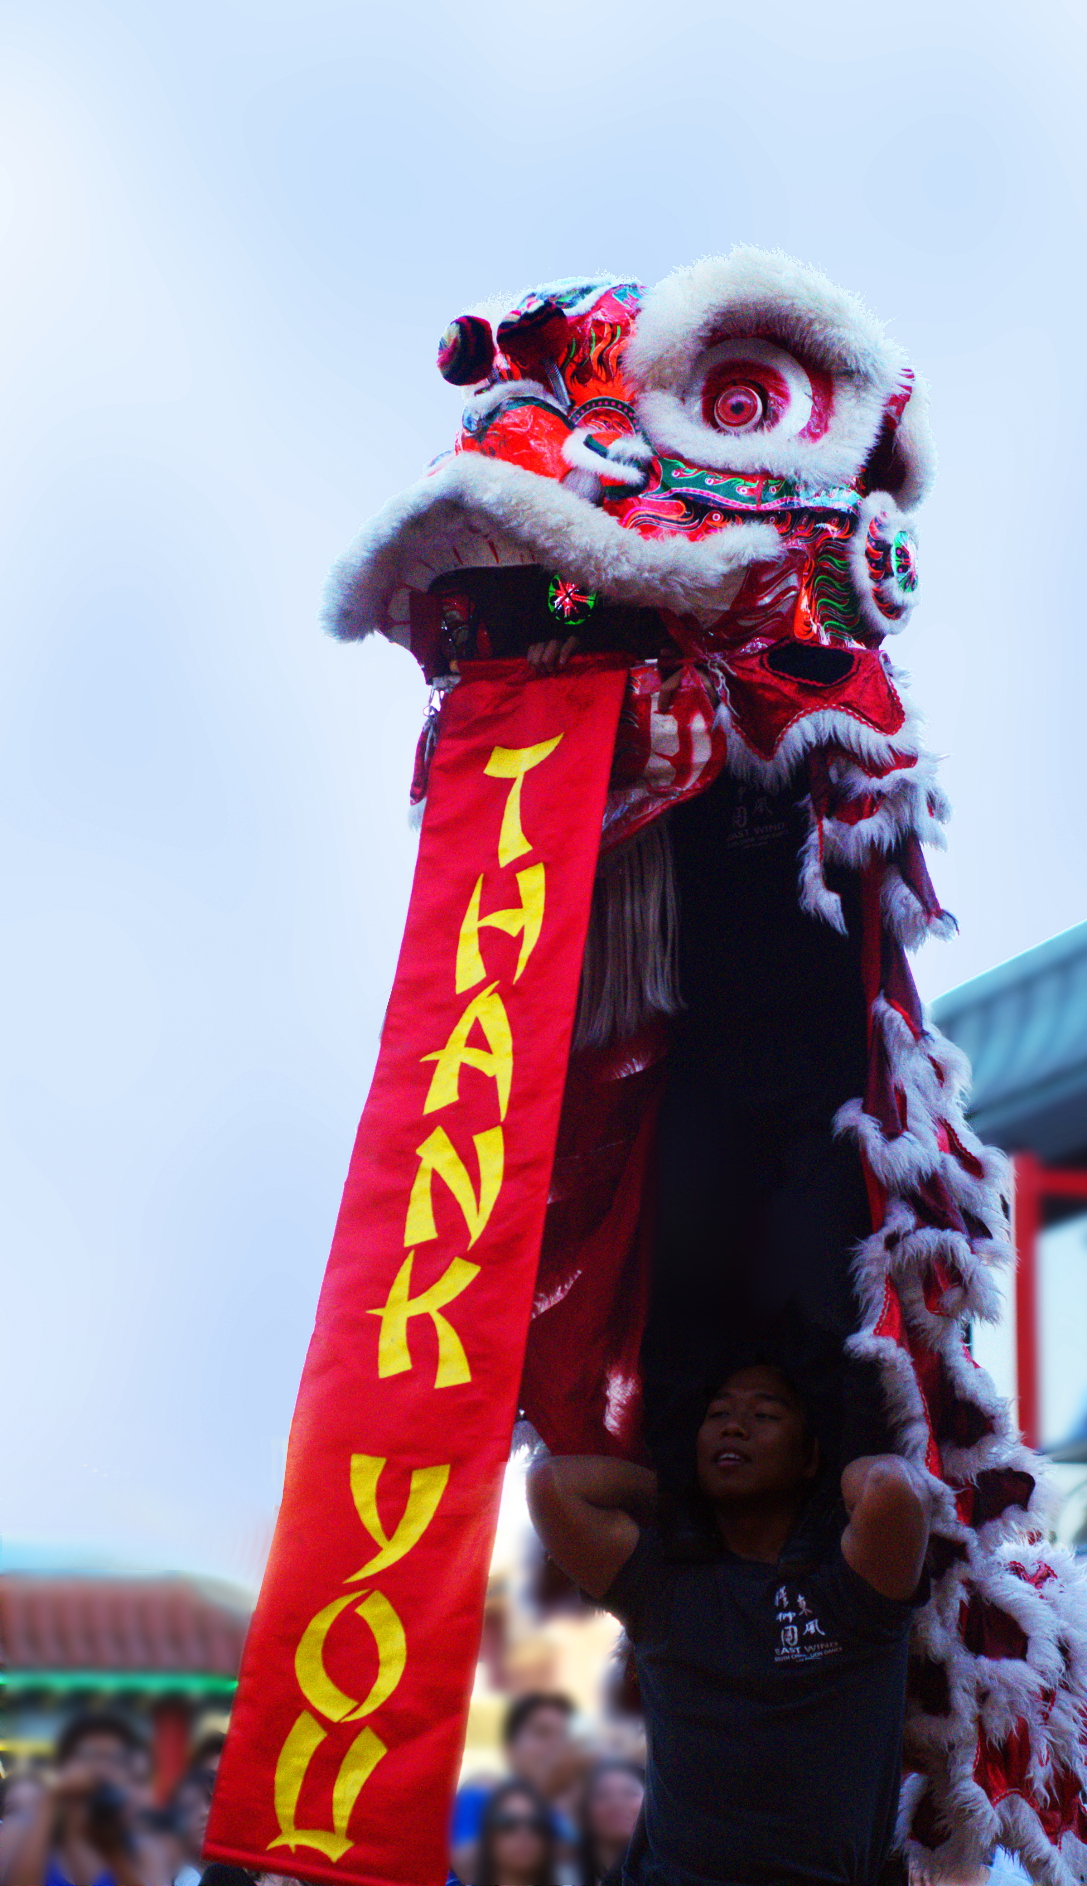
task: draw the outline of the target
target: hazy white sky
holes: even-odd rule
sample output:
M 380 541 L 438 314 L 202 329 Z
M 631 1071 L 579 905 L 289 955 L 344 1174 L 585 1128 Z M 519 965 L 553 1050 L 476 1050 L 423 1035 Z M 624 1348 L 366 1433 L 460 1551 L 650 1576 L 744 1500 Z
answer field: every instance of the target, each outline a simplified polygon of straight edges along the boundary
M 395 7 L 317 0 L 7 2 L 0 6 L 0 464 L 2 1136 L 3 1374 L 0 1535 L 255 1578 L 275 1502 L 294 1393 L 403 920 L 414 848 L 403 810 L 424 688 L 399 650 L 335 647 L 314 623 L 324 572 L 363 519 L 448 442 L 459 402 L 431 365 L 448 318 L 482 295 L 601 266 L 654 280 L 672 266 L 740 240 L 790 249 L 866 295 L 931 382 L 942 473 L 924 521 L 925 604 L 895 653 L 911 667 L 956 808 L 951 853 L 934 870 L 963 938 L 925 951 L 919 977 L 928 996 L 1085 917 L 1080 473 L 1084 432 L 1083 11 L 1070 4 L 774 5 L 409 0 Z

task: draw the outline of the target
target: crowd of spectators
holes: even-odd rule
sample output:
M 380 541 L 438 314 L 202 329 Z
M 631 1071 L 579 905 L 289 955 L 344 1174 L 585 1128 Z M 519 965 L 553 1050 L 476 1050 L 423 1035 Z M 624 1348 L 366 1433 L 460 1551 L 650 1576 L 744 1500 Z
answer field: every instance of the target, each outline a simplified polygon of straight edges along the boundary
M 49 1766 L 16 1768 L 0 1783 L 0 1886 L 202 1886 L 298 1886 L 284 1876 L 204 1863 L 202 1850 L 223 1737 L 205 1736 L 191 1752 L 189 1765 L 165 1803 L 156 1800 L 150 1749 L 137 1727 L 119 1711 L 88 1711 L 75 1716 L 62 1730 Z M 502 1742 L 502 1771 L 463 1786 L 456 1797 L 451 1830 L 451 1880 L 466 1886 L 598 1886 L 621 1858 L 641 1807 L 645 1778 L 639 1762 L 588 1741 L 579 1733 L 574 1705 L 562 1694 L 537 1693 L 514 1700 L 507 1711 Z
M 202 1850 L 223 1736 L 209 1734 L 192 1749 L 188 1767 L 164 1805 L 156 1803 L 150 1749 L 136 1727 L 121 1713 L 97 1711 L 79 1714 L 64 1728 L 48 1768 L 17 1768 L 0 1783 L 0 1886 L 303 1886 L 287 1876 L 203 1863 Z M 628 1724 L 624 1752 L 581 1734 L 574 1704 L 562 1694 L 537 1692 L 512 1701 L 503 1726 L 501 1772 L 465 1783 L 457 1794 L 451 1821 L 451 1886 L 617 1886 L 622 1859 L 642 1806 L 645 1776 L 635 1728 Z M 994 1866 L 963 1877 L 959 1886 L 1027 1879 L 1004 1855 L 997 1855 Z M 921 1874 L 913 1874 L 913 1886 L 929 1886 Z
M 136 1726 L 123 1713 L 104 1710 L 79 1713 L 63 1729 L 48 1767 L 16 1769 L 0 1783 L 0 1886 L 198 1886 L 204 1871 L 201 1853 L 223 1735 L 207 1735 L 193 1748 L 189 1766 L 164 1804 L 156 1801 L 150 1747 Z
M 536 1692 L 514 1699 L 507 1711 L 501 1739 L 505 1773 L 462 1785 L 454 1804 L 451 1833 L 451 1873 L 464 1886 L 597 1886 L 621 1858 L 641 1810 L 644 1787 L 643 1762 L 630 1754 L 618 1755 L 578 1733 L 574 1704 L 558 1693 Z

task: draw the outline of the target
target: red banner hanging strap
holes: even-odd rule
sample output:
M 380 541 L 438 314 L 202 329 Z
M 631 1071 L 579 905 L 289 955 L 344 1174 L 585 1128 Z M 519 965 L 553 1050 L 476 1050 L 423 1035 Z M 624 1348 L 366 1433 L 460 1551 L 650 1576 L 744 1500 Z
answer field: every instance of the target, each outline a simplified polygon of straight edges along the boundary
M 448 1820 L 478 1652 L 494 1525 L 520 1380 L 607 785 L 626 670 L 612 658 L 576 657 L 562 673 L 538 677 L 522 662 L 476 663 L 444 704 L 408 919 L 374 1080 L 359 1129 L 292 1426 L 282 1509 L 245 1656 L 206 1847 L 209 1856 L 265 1870 L 370 1886 L 440 1886 L 446 1875 Z

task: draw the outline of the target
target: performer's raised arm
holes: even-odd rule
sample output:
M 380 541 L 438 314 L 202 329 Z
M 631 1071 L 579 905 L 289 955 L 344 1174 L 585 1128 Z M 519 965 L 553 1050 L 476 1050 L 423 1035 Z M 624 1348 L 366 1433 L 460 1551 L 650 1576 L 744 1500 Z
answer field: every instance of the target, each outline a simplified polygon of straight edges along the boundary
M 542 1543 L 560 1568 L 593 1597 L 603 1597 L 636 1548 L 641 1525 L 652 1517 L 656 1501 L 656 1476 L 643 1467 L 605 1457 L 569 1457 L 541 1459 L 530 1469 L 527 1485 L 530 1514 Z
M 842 1475 L 841 1489 L 849 1520 L 842 1537 L 842 1553 L 850 1567 L 886 1598 L 905 1600 L 914 1594 L 920 1578 L 928 1543 L 930 1524 L 930 1501 L 919 1474 L 899 1456 L 878 1455 L 858 1458 L 849 1464 Z
M 644 1886 L 646 1880 L 874 1882 L 881 1879 L 893 1834 L 902 1763 L 903 1710 L 912 1619 L 928 1588 L 918 1586 L 929 1530 L 922 1477 L 894 1455 L 856 1458 L 841 1477 L 849 1525 L 835 1496 L 838 1473 L 820 1462 L 835 1427 L 818 1370 L 794 1376 L 769 1360 L 732 1367 L 707 1399 L 697 1433 L 688 1433 L 686 1476 L 662 1480 L 659 1514 L 641 1503 L 653 1483 L 645 1471 L 608 1460 L 555 1457 L 530 1474 L 529 1501 L 538 1532 L 556 1560 L 619 1619 L 633 1648 L 647 1733 L 648 1763 L 645 1821 L 624 1865 L 624 1886 Z

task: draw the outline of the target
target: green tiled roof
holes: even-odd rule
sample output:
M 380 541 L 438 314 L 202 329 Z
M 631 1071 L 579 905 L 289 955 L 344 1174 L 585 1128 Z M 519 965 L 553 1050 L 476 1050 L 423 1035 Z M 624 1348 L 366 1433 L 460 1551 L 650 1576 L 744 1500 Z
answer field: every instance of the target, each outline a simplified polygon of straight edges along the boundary
M 1087 1160 L 1087 923 L 1083 923 L 949 992 L 933 1005 L 933 1016 L 940 1028 L 970 1056 L 974 1075 L 970 1120 L 982 1139 L 1010 1150 L 1031 1149 L 1048 1162 Z

